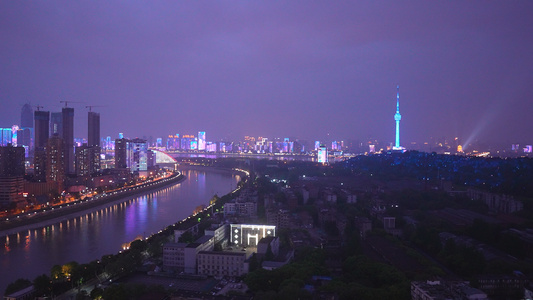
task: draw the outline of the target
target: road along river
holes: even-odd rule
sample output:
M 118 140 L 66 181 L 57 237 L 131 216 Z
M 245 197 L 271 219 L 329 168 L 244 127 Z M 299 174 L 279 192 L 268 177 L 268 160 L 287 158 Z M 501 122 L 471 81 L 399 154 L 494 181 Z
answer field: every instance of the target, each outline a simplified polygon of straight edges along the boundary
M 73 261 L 84 263 L 100 258 L 106 254 L 113 254 L 121 250 L 121 245 L 132 241 L 139 236 L 146 237 L 192 214 L 193 210 L 200 205 L 207 205 L 214 194 L 221 196 L 226 194 L 235 188 L 240 176 L 229 171 L 208 168 L 190 169 L 179 170 L 187 177 L 184 181 L 158 190 L 127 197 L 90 210 L 84 213 L 78 213 L 64 217 L 55 224 L 35 229 L 27 230 L 0 237 L 1 252 L 0 261 L 0 290 L 2 294 L 8 284 L 19 278 L 27 278 L 31 280 L 42 273 L 49 275 L 52 266 Z

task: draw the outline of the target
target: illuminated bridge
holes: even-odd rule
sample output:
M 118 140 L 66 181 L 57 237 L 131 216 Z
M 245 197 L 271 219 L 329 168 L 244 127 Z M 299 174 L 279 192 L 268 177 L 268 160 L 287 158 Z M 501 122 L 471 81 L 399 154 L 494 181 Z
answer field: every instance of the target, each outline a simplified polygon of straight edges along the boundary
M 152 149 L 152 151 L 154 151 L 156 155 L 156 162 L 154 163 L 161 165 L 171 165 L 175 168 L 177 164 L 178 163 L 176 159 L 171 156 L 167 153 L 163 151 L 155 149 Z

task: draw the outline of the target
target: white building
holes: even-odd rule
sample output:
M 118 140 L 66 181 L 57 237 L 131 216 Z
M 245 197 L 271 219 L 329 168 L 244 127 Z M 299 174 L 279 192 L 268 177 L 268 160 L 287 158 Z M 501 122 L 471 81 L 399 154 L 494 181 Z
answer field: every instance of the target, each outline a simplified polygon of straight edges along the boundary
M 276 236 L 276 226 L 270 225 L 260 225 L 238 224 L 231 224 L 230 236 L 231 244 L 238 247 L 256 247 L 261 239 L 268 236 Z
M 214 248 L 214 236 L 204 235 L 191 244 L 183 243 L 168 243 L 163 246 L 163 268 L 179 271 L 182 271 L 186 273 L 193 274 L 197 273 L 197 254 L 201 251 L 212 251 Z

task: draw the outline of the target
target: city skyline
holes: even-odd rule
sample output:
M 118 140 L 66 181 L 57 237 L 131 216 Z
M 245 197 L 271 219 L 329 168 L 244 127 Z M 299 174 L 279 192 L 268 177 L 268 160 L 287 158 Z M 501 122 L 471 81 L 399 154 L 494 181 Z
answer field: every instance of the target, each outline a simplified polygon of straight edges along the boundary
M 15 2 L 0 3 L 0 31 L 3 35 L 0 62 L 5 66 L 0 87 L 2 93 L 1 128 L 20 123 L 20 111 L 24 102 L 44 106 L 44 111 L 57 112 L 64 106 L 58 101 L 73 101 L 68 105 L 75 110 L 74 137 L 87 137 L 86 106 L 107 105 L 93 109 L 102 116 L 101 135 L 116 137 L 119 131 L 132 138 L 145 136 L 164 137 L 174 133 L 196 134 L 200 130 L 208 132 L 208 140 L 238 139 L 244 136 L 295 137 L 311 141 L 324 139 L 339 140 L 374 138 L 386 142 L 394 142 L 394 115 L 395 85 L 402 85 L 402 146 L 408 148 L 411 141 L 425 141 L 431 137 L 451 139 L 457 137 L 466 144 L 478 140 L 486 143 L 511 144 L 532 144 L 533 135 L 526 125 L 533 110 L 529 100 L 533 95 L 527 84 L 532 81 L 530 53 L 533 48 L 533 22 L 528 15 L 533 6 L 530 2 L 503 3 L 474 1 L 430 4 L 425 2 L 399 3 L 317 3 L 302 5 L 291 3 L 234 3 L 230 4 L 170 3 L 126 5 L 111 2 L 62 4 L 58 2 L 23 4 Z

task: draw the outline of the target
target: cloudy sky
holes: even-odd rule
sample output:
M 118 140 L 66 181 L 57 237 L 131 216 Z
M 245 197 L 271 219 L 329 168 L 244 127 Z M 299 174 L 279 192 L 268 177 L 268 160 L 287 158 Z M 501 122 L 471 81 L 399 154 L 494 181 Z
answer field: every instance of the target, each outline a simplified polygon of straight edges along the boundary
M 62 100 L 81 102 L 68 104 L 75 108 L 75 136 L 87 137 L 87 105 L 103 105 L 92 109 L 101 113 L 102 135 L 115 137 L 122 131 L 127 137 L 164 136 L 172 133 L 195 134 L 200 130 L 207 130 L 207 139 L 239 138 L 245 135 L 310 139 L 365 139 L 371 137 L 390 142 L 394 141 L 396 86 L 400 84 L 402 142 L 423 141 L 433 137 L 458 137 L 464 141 L 474 139 L 506 143 L 533 143 L 533 1 L 512 1 L 0 1 L 0 128 L 20 123 L 20 109 L 25 102 L 44 106 L 44 110 L 60 111 Z

